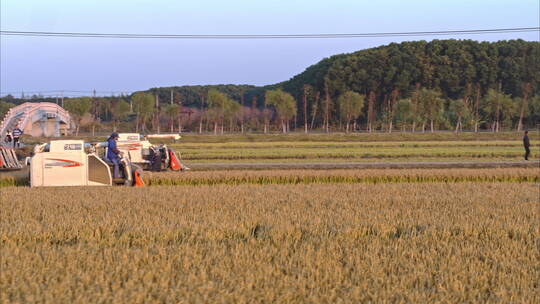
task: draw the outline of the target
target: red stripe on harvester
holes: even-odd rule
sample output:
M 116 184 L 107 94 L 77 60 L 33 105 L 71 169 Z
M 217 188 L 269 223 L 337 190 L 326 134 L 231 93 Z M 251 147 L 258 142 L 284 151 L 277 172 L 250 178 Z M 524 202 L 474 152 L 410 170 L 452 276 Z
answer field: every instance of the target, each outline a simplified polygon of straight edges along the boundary
M 82 163 L 75 161 L 70 160 L 60 159 L 47 158 L 47 160 L 51 160 L 63 162 L 68 163 L 71 165 L 66 165 L 62 167 L 75 167 L 82 166 Z

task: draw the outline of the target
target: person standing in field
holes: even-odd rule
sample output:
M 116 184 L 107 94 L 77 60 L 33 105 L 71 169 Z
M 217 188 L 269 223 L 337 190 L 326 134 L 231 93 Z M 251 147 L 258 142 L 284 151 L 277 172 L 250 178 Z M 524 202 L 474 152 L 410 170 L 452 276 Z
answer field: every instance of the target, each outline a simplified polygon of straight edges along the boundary
M 7 130 L 6 136 L 5 138 L 5 142 L 9 145 L 7 146 L 11 145 L 12 139 L 12 134 L 10 130 Z
M 13 147 L 16 148 L 20 146 L 20 136 L 22 136 L 23 132 L 23 131 L 18 128 L 15 128 L 12 132 L 13 143 Z
M 113 163 L 114 167 L 113 178 L 118 178 L 119 176 L 119 167 L 120 157 L 119 159 L 120 152 L 117 147 L 117 141 L 119 137 L 118 133 L 114 132 L 113 132 L 107 141 L 108 146 L 107 151 L 107 156 L 106 154 L 107 159 Z
M 528 135 L 528 131 L 526 131 L 525 130 L 523 139 L 523 143 L 525 150 L 525 160 L 528 160 L 528 158 L 530 154 L 530 143 Z

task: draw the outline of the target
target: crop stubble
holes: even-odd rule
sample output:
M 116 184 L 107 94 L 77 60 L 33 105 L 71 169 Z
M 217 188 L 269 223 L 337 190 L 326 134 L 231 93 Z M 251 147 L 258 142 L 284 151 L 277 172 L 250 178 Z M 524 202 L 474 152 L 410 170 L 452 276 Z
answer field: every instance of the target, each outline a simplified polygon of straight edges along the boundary
M 182 157 L 187 161 L 201 162 L 224 161 L 274 161 L 278 160 L 292 162 L 307 160 L 314 161 L 328 160 L 333 161 L 362 161 L 371 160 L 386 161 L 399 159 L 404 160 L 416 160 L 420 159 L 441 160 L 453 159 L 458 160 L 482 160 L 521 159 L 524 153 L 521 141 L 495 140 L 497 141 L 428 141 L 372 142 L 344 141 L 346 142 L 318 141 L 292 142 L 288 141 L 264 142 L 241 142 L 205 143 L 179 143 L 171 145 L 177 150 L 182 152 Z M 533 147 L 533 153 L 537 150 Z

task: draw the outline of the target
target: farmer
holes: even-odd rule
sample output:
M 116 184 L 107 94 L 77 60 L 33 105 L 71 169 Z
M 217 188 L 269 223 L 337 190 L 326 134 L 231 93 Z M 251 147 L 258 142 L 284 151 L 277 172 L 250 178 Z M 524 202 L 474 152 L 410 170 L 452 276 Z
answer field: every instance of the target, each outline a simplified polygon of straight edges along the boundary
M 530 143 L 528 135 L 528 131 L 526 131 L 525 130 L 523 139 L 523 143 L 525 150 L 525 160 L 528 160 L 528 158 L 530 154 Z
M 24 132 L 17 127 L 12 132 L 13 143 L 13 147 L 16 148 L 20 146 L 20 137 L 23 133 Z
M 108 146 L 106 158 L 114 164 L 114 169 L 113 178 L 119 178 L 119 163 L 120 159 L 119 157 L 121 152 L 118 150 L 117 145 L 117 141 L 119 137 L 118 133 L 114 132 L 113 132 L 107 140 Z
M 6 136 L 5 138 L 5 142 L 9 145 L 11 144 L 13 137 L 12 139 L 12 134 L 10 130 L 7 130 Z

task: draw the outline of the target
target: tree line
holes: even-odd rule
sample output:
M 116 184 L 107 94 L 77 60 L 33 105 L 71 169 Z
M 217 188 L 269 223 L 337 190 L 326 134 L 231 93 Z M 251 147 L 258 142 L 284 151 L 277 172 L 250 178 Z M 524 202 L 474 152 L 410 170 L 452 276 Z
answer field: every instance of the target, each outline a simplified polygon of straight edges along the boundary
M 138 132 L 208 132 L 219 134 L 226 132 L 317 131 L 371 132 L 376 131 L 392 132 L 397 130 L 401 131 L 422 132 L 440 130 L 452 130 L 456 131 L 485 129 L 497 132 L 503 129 L 521 130 L 535 126 L 540 120 L 540 43 L 520 40 L 501 41 L 492 43 L 467 40 L 436 40 L 429 42 L 422 41 L 394 44 L 326 58 L 290 80 L 270 86 L 230 85 L 190 86 L 155 88 L 125 96 L 101 98 L 66 98 L 65 106 L 79 124 L 87 128 L 134 129 Z M 2 103 L 17 101 L 9 96 Z M 0 112 L 6 106 L 0 103 Z

